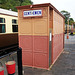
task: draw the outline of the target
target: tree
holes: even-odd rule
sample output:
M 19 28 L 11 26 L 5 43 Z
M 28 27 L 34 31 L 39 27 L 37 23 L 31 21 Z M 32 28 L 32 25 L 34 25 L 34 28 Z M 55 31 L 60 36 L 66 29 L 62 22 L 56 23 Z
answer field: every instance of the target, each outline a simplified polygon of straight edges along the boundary
M 73 18 L 69 18 L 69 23 L 71 26 L 74 22 Z
M 74 29 L 75 27 L 75 21 L 74 23 Z
M 65 24 L 68 24 L 68 20 L 70 16 L 70 13 L 67 11 L 63 10 L 62 9 L 61 14 L 65 16 Z
M 34 3 L 30 0 L 24 0 L 21 4 L 21 6 L 26 5 L 30 5 Z
M 14 11 L 17 11 L 16 6 L 29 5 L 33 4 L 34 3 L 30 0 L 0 0 L 0 8 L 7 9 L 9 10 L 10 9 Z

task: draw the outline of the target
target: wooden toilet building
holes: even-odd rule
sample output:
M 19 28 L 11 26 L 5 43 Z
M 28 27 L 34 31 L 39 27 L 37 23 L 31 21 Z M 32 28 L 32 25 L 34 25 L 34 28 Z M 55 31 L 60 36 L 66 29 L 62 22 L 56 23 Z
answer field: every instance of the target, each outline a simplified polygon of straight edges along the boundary
M 36 67 L 38 68 L 49 69 L 49 68 L 57 59 L 63 50 L 64 48 L 64 17 L 52 4 L 48 3 L 44 4 L 30 5 L 24 6 L 20 6 L 16 7 L 18 10 L 18 23 L 19 39 L 19 47 L 23 48 L 22 49 L 22 60 L 23 66 Z

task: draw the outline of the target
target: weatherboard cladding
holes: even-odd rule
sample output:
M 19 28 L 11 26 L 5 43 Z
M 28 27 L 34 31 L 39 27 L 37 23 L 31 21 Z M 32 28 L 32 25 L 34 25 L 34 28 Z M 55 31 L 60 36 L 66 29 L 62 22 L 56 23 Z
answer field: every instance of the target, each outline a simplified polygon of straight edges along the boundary
M 64 47 L 63 43 L 64 43 L 63 37 L 63 33 L 59 34 L 56 34 L 52 36 L 52 63 L 54 63 L 57 59 L 63 50 L 63 45 Z
M 54 11 L 53 12 L 53 35 L 58 34 L 64 33 L 63 32 L 63 27 L 64 19 L 58 14 Z

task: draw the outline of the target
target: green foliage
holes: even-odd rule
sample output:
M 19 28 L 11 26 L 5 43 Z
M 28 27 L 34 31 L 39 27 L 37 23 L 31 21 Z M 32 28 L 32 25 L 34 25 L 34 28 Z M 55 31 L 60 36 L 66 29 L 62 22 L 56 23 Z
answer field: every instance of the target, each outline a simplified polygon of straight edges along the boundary
M 34 3 L 30 0 L 0 0 L 0 8 L 7 9 L 9 10 L 10 9 L 14 11 L 17 11 L 16 6 L 17 6 L 30 5 Z
M 21 6 L 26 5 L 30 5 L 34 3 L 29 0 L 24 0 L 21 5 Z
M 69 23 L 71 26 L 74 22 L 73 18 L 69 18 Z
M 74 23 L 74 29 L 75 27 L 75 21 Z
M 62 9 L 61 14 L 65 16 L 65 24 L 68 24 L 68 20 L 70 16 L 70 13 L 67 11 L 63 10 Z

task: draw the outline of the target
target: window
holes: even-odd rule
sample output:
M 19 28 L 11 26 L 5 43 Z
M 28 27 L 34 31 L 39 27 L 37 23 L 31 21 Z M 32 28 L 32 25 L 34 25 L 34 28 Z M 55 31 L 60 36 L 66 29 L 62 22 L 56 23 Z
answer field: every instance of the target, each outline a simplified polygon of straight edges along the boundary
M 0 24 L 0 33 L 5 33 L 5 24 Z
M 17 20 L 13 19 L 12 22 L 13 24 L 17 24 Z
M 18 32 L 18 25 L 13 25 L 13 32 Z
M 18 27 L 17 20 L 13 19 L 12 22 L 12 31 L 14 32 L 18 32 Z
M 0 18 L 0 23 L 5 23 L 5 19 L 4 18 Z
M 0 33 L 5 33 L 5 18 L 0 18 Z

